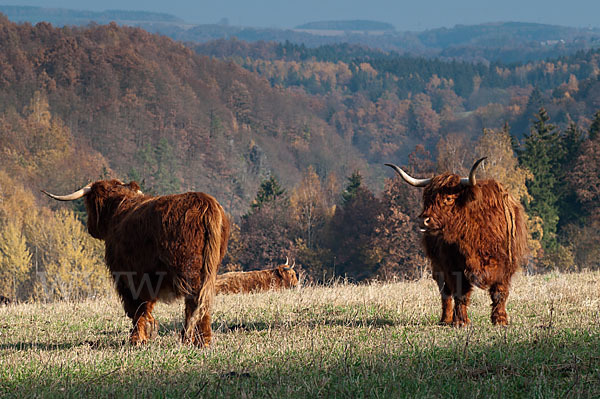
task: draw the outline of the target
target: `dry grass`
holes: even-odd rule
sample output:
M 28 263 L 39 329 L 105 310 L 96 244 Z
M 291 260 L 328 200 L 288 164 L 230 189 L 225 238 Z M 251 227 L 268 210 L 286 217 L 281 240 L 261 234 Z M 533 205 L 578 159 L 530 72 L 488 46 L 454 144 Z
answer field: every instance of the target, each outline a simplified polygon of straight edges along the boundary
M 470 310 L 472 327 L 460 329 L 437 326 L 440 308 L 436 287 L 431 280 L 356 286 L 339 284 L 329 287 L 303 287 L 287 291 L 245 295 L 217 296 L 213 322 L 215 341 L 211 349 L 199 350 L 178 344 L 183 312 L 181 304 L 159 305 L 155 314 L 161 324 L 159 337 L 146 347 L 132 347 L 125 343 L 130 326 L 116 298 L 77 303 L 25 304 L 0 308 L 0 396 L 5 397 L 320 397 L 557 397 L 590 398 L 600 396 L 600 272 L 515 277 L 508 308 L 511 325 L 506 328 L 490 326 L 490 300 L 485 292 L 476 290 Z

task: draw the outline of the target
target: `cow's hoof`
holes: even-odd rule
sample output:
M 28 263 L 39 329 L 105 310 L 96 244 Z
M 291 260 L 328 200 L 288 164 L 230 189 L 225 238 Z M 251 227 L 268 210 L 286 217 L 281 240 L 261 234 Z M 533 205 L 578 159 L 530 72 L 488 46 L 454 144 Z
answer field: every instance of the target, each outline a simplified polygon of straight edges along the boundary
M 492 315 L 492 324 L 495 325 L 500 326 L 504 326 L 508 325 L 508 320 L 506 315 Z
M 438 323 L 438 325 L 443 326 L 449 326 L 453 324 L 453 319 L 451 318 L 447 318 L 445 319 L 441 319 Z
M 463 320 L 456 320 L 456 319 L 452 322 L 452 326 L 458 328 L 465 327 L 469 325 L 471 323 L 469 319 Z
M 156 320 L 152 319 L 145 322 L 146 333 L 147 335 L 149 340 L 156 338 L 158 334 L 158 324 Z
M 211 335 L 204 335 L 200 333 L 196 332 L 187 336 L 184 328 L 181 332 L 181 337 L 183 345 L 193 345 L 200 348 L 203 347 L 210 346 L 211 340 Z
M 147 339 L 147 338 L 141 336 L 136 332 L 135 332 L 131 334 L 130 339 L 130 344 L 134 346 L 138 346 L 146 344 L 148 340 Z

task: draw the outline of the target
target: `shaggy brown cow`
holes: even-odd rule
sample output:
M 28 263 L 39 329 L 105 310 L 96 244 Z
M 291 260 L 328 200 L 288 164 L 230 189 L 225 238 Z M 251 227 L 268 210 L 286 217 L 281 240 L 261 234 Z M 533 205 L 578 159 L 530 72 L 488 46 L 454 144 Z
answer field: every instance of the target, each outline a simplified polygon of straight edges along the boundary
M 201 346 L 210 344 L 212 334 L 210 324 L 210 309 L 214 296 L 214 288 L 218 267 L 225 253 L 229 232 L 229 222 L 221 205 L 211 196 L 203 193 L 191 192 L 176 195 L 158 196 L 144 195 L 135 181 L 125 184 L 118 180 L 93 182 L 73 194 L 58 196 L 44 192 L 54 199 L 68 201 L 84 197 L 88 215 L 87 223 L 88 231 L 94 237 L 105 241 L 105 260 L 114 280 L 126 313 L 134 321 L 129 341 L 133 344 L 145 343 L 157 333 L 157 324 L 151 313 L 157 300 L 167 301 L 185 296 L 185 324 L 182 334 L 183 342 Z
M 293 268 L 295 264 L 289 266 L 287 258 L 286 263 L 275 268 L 266 270 L 243 272 L 231 272 L 222 274 L 217 276 L 216 285 L 216 293 L 246 293 L 264 291 L 271 289 L 291 288 L 297 286 L 298 282 L 295 270 Z
M 485 158 L 481 158 L 473 166 L 467 179 L 454 174 L 447 173 L 427 179 L 415 179 L 394 164 L 386 164 L 394 169 L 405 181 L 414 186 L 425 188 L 423 196 L 424 208 L 420 216 L 424 247 L 432 265 L 432 274 L 439 287 L 442 301 L 442 315 L 440 323 L 461 326 L 469 323 L 467 310 L 473 286 L 489 290 L 492 302 L 491 320 L 493 324 L 507 325 L 507 315 L 505 306 L 508 296 L 511 277 L 521 264 L 527 250 L 527 236 L 523 207 L 499 183 L 493 180 L 476 181 L 475 172 L 478 166 Z M 452 312 L 452 300 L 455 308 Z

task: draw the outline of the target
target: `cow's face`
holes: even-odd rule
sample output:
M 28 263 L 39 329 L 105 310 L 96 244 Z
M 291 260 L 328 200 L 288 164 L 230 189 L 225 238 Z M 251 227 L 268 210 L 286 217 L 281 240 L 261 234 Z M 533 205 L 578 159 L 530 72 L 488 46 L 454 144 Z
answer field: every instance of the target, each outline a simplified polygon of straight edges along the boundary
M 283 286 L 287 288 L 295 287 L 298 283 L 296 272 L 291 266 L 285 265 L 279 265 L 277 268 L 277 273 L 281 278 L 283 282 Z
M 100 239 L 105 238 L 109 225 L 119 206 L 127 199 L 143 195 L 138 184 L 134 181 L 126 184 L 119 180 L 113 179 L 114 180 L 97 181 L 90 186 L 91 190 L 85 197 L 85 202 L 88 214 L 88 218 L 87 225 L 89 233 L 94 237 Z
M 138 197 L 143 195 L 138 184 L 135 181 L 125 184 L 120 180 L 114 179 L 91 183 L 80 189 L 68 195 L 56 195 L 43 190 L 41 191 L 52 198 L 61 201 L 72 201 L 84 197 L 88 215 L 88 230 L 93 237 L 101 239 L 105 238 L 108 227 L 115 212 L 121 204 L 125 203 L 128 198 Z
M 477 208 L 477 203 L 481 198 L 481 191 L 476 181 L 475 173 L 478 167 L 486 158 L 484 157 L 476 161 L 470 170 L 468 178 L 462 178 L 455 174 L 447 173 L 430 178 L 420 179 L 411 176 L 394 164 L 385 164 L 391 167 L 409 184 L 416 187 L 423 187 L 425 190 L 423 195 L 424 207 L 420 215 L 422 232 L 429 235 L 435 235 L 444 234 L 452 230 L 456 233 L 457 229 L 464 219 L 466 208 Z
M 425 188 L 423 196 L 423 210 L 420 215 L 420 228 L 423 233 L 430 235 L 439 235 L 456 225 L 457 221 L 461 220 L 466 209 L 477 196 L 478 191 L 478 187 L 465 186 L 461 181 L 460 176 L 453 174 L 444 174 L 432 178 L 431 181 Z

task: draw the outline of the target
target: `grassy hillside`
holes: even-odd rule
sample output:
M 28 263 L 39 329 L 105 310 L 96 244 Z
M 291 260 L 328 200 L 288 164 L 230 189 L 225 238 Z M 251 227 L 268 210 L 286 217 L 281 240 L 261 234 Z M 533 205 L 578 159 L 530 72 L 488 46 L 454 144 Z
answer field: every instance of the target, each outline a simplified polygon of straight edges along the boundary
M 180 304 L 158 306 L 156 315 L 161 325 L 158 339 L 146 346 L 137 349 L 124 343 L 130 326 L 116 299 L 92 300 L 80 303 L 24 304 L 0 308 L 0 396 L 5 397 L 257 397 L 495 397 L 592 398 L 600 394 L 600 272 L 516 276 L 508 307 L 511 324 L 506 328 L 492 327 L 489 320 L 489 298 L 485 292 L 476 290 L 470 310 L 472 327 L 461 329 L 437 326 L 439 302 L 436 287 L 430 279 L 407 283 L 305 287 L 285 292 L 217 297 L 214 313 L 215 344 L 205 351 L 181 346 L 178 340 L 182 311 Z

